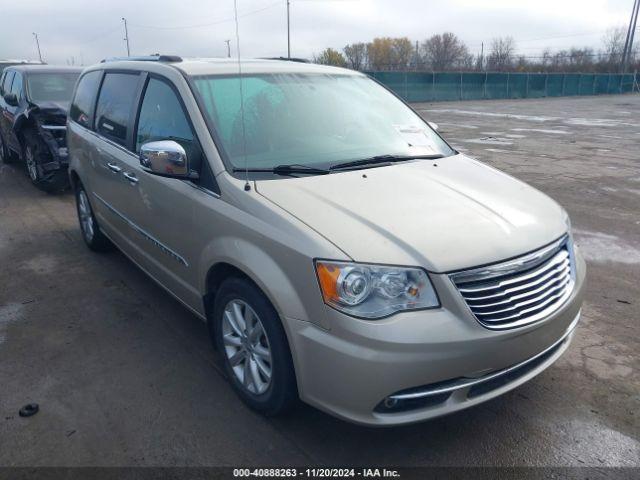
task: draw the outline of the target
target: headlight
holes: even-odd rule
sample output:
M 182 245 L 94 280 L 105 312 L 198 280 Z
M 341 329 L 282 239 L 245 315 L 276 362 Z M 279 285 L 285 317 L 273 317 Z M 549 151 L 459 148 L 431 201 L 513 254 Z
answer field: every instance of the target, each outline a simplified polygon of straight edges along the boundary
M 438 307 L 439 303 L 436 293 L 425 271 L 418 268 L 395 267 L 320 260 L 315 263 L 317 275 L 325 303 L 340 311 L 354 316 L 372 319 L 384 317 L 400 311 Z
M 567 232 L 570 236 L 572 233 L 572 226 L 570 218 L 566 210 L 563 210 L 563 214 L 565 223 L 567 228 Z

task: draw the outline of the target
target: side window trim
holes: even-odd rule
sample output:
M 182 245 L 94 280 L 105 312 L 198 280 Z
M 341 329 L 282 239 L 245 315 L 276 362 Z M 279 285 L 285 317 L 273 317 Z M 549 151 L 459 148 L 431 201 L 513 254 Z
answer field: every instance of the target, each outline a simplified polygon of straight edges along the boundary
M 134 155 L 139 156 L 136 152 L 136 138 L 138 126 L 138 121 L 144 98 L 144 96 L 150 77 L 150 73 L 144 71 L 140 73 L 140 77 L 134 101 L 135 108 L 131 109 L 129 117 L 129 123 L 131 127 L 127 133 L 127 149 L 131 151 Z
M 104 80 L 105 76 L 105 70 L 101 70 L 100 79 L 99 77 L 98 85 L 90 108 L 89 123 L 88 121 L 89 126 L 85 127 L 92 131 L 97 133 L 95 122 L 96 122 L 95 114 L 97 110 L 97 105 L 100 94 Z

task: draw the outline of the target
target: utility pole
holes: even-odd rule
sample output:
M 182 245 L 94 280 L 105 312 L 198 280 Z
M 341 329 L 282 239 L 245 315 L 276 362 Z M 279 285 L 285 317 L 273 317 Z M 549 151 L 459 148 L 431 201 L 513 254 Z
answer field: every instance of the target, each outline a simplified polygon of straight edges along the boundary
M 34 32 L 33 35 L 35 38 L 38 53 L 40 62 L 43 63 L 43 61 L 40 48 L 39 41 L 37 33 Z
M 230 47 L 230 40 L 225 40 L 226 46 L 227 44 L 228 58 L 232 57 L 231 56 Z
M 633 51 L 633 45 L 636 27 L 637 25 L 638 12 L 640 7 L 640 0 L 634 0 L 634 4 L 633 6 L 624 46 L 621 61 L 621 69 L 622 73 L 626 73 L 627 65 Z
M 291 58 L 290 37 L 290 0 L 286 0 L 287 4 L 287 58 L 289 59 Z
M 125 36 L 124 40 L 126 43 L 127 53 L 127 57 L 130 57 L 130 51 L 129 38 L 127 25 L 127 21 L 125 17 L 122 17 L 122 21 L 124 22 Z
M 484 42 L 482 42 L 481 45 L 480 64 L 480 69 L 481 71 L 484 70 Z

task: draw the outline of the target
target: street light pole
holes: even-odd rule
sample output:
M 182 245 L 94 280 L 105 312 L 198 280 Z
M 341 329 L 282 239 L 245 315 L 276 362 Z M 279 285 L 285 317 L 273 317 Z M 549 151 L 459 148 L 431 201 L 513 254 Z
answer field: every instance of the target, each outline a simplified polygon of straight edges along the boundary
M 40 62 L 43 63 L 39 41 L 37 33 L 34 32 L 33 35 L 35 38 L 36 43 L 39 57 Z
M 228 58 L 232 57 L 231 56 L 230 47 L 230 40 L 225 40 L 226 46 L 227 44 Z
M 287 0 L 287 53 L 287 58 L 289 59 L 291 58 L 290 33 L 290 0 Z
M 124 21 L 125 36 L 124 41 L 125 39 L 127 50 L 127 57 L 130 57 L 130 53 L 129 38 L 128 34 L 127 21 L 125 17 L 122 17 L 123 23 Z

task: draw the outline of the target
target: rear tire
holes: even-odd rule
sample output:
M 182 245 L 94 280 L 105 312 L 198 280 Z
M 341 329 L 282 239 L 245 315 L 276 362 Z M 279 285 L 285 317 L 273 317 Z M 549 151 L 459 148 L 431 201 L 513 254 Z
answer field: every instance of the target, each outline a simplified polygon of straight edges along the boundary
M 213 316 L 209 321 L 216 348 L 222 357 L 225 370 L 234 389 L 243 402 L 256 411 L 269 416 L 281 415 L 291 409 L 298 399 L 297 387 L 292 359 L 286 335 L 278 314 L 264 294 L 249 280 L 238 277 L 231 277 L 223 282 L 216 295 Z
M 92 251 L 99 252 L 105 252 L 113 250 L 114 246 L 111 242 L 101 231 L 90 204 L 88 195 L 79 181 L 75 193 L 78 218 L 83 239 L 86 244 Z
M 36 187 L 48 193 L 55 193 L 60 192 L 69 187 L 66 167 L 62 169 L 46 172 L 45 173 L 41 165 L 50 161 L 51 155 L 46 144 L 34 133 L 30 131 L 24 132 L 23 149 L 23 158 L 25 165 L 25 170 L 31 181 Z

